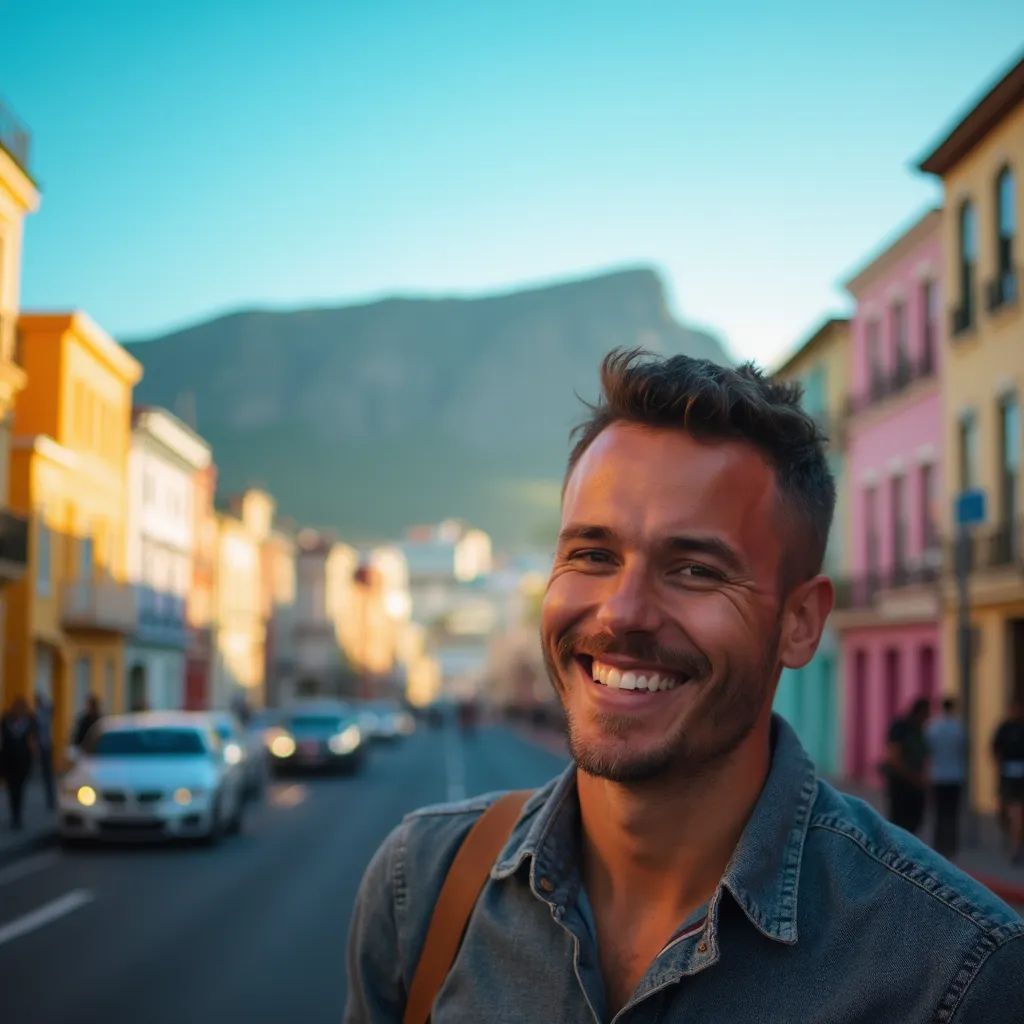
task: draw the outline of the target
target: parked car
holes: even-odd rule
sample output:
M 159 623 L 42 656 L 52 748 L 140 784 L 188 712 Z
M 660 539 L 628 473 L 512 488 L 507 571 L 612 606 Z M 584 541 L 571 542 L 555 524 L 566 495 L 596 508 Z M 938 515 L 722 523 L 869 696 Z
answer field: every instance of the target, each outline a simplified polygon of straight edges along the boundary
M 244 777 L 236 765 L 230 764 L 223 744 L 208 715 L 183 712 L 152 712 L 105 717 L 89 732 L 71 770 L 62 779 L 59 795 L 59 833 L 63 841 L 90 839 L 194 837 L 216 842 L 225 833 L 241 829 L 244 811 Z
M 391 700 L 365 701 L 359 708 L 359 721 L 365 735 L 371 739 L 396 740 L 415 731 L 415 720 L 410 712 L 403 708 L 398 701 Z
M 356 771 L 363 763 L 365 749 L 363 733 L 358 720 L 357 712 L 349 705 L 341 701 L 325 700 L 313 700 L 306 702 L 299 702 L 283 710 L 278 727 L 269 731 L 268 735 L 270 751 L 276 771 L 319 768 Z
M 245 730 L 235 715 L 226 711 L 209 712 L 210 720 L 223 745 L 225 761 L 230 765 L 237 766 L 241 774 L 246 798 L 261 798 L 265 789 L 268 772 L 267 754 L 261 735 Z

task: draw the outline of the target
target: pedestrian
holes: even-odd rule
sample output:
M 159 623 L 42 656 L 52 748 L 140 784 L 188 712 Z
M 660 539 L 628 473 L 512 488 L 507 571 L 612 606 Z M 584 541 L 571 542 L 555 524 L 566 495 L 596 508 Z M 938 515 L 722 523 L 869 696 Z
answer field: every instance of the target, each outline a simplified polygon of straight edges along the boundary
M 96 695 L 92 694 L 87 697 L 85 707 L 76 720 L 71 743 L 76 747 L 81 747 L 84 743 L 86 737 L 91 729 L 102 717 L 100 702 Z
M 888 733 L 887 755 L 883 767 L 886 783 L 890 822 L 915 834 L 922 824 L 926 805 L 927 787 L 926 763 L 928 750 L 924 734 L 924 727 L 929 715 L 930 705 L 926 698 L 917 698 L 906 715 L 896 719 L 891 723 Z
M 53 767 L 53 746 L 52 737 L 53 707 L 52 703 L 42 690 L 38 690 L 35 697 L 36 741 L 42 781 L 47 808 L 51 810 L 55 809 L 55 793 Z
M 348 942 L 348 1023 L 483 1021 L 703 1021 L 975 1021 L 1008 1024 L 1024 1021 L 1024 922 L 1006 905 L 927 846 L 820 779 L 791 727 L 770 709 L 782 669 L 803 667 L 813 658 L 834 599 L 833 584 L 820 571 L 836 498 L 822 434 L 799 406 L 800 389 L 771 381 L 752 366 L 727 368 L 687 357 L 614 351 L 601 367 L 602 394 L 575 435 L 562 492 L 560 531 L 541 611 L 541 645 L 551 683 L 566 713 L 572 762 L 560 776 L 530 794 L 485 795 L 407 815 L 376 852 L 360 885 Z
M 23 829 L 23 799 L 25 786 L 31 772 L 35 739 L 36 721 L 23 697 L 14 698 L 10 707 L 0 720 L 0 745 L 3 773 L 7 785 L 11 828 L 18 830 Z
M 942 700 L 940 713 L 925 726 L 925 738 L 929 761 L 934 829 L 933 846 L 944 856 L 952 858 L 957 853 L 959 834 L 959 813 L 965 776 L 966 731 L 956 712 L 956 700 L 949 697 Z
M 1001 821 L 1008 854 L 1014 863 L 1024 863 L 1024 700 L 1018 699 L 1010 707 L 1007 718 L 998 726 L 992 741 L 992 752 L 997 764 Z

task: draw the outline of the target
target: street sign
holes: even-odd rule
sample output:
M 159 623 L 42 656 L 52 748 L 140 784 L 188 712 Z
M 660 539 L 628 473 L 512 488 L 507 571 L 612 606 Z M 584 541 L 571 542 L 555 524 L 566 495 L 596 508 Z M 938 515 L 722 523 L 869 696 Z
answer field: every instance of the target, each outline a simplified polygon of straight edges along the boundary
M 954 516 L 956 524 L 963 527 L 982 524 L 986 519 L 986 492 L 980 488 L 973 488 L 961 492 L 956 496 L 954 504 Z

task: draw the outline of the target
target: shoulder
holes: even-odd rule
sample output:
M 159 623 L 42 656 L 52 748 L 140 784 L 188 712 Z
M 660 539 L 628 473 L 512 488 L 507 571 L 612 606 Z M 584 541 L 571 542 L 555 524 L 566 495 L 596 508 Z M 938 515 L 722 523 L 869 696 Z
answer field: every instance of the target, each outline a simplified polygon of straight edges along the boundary
M 821 781 L 810 819 L 805 854 L 813 870 L 844 878 L 849 891 L 874 895 L 873 915 L 884 928 L 884 920 L 913 916 L 925 927 L 927 923 L 943 929 L 939 934 L 958 935 L 960 943 L 1000 944 L 1024 935 L 1024 920 L 993 893 L 909 833 L 885 820 L 867 802 L 840 792 Z

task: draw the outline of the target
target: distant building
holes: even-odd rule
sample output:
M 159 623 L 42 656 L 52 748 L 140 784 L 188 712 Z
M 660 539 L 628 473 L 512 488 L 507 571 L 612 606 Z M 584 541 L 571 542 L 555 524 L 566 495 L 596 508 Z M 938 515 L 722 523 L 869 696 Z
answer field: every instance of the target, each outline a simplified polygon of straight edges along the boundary
M 19 362 L 16 344 L 23 227 L 24 217 L 39 207 L 39 193 L 28 172 L 29 134 L 6 108 L 0 105 L 0 639 L 4 636 L 5 604 L 5 587 L 24 577 L 28 559 L 29 522 L 27 515 L 16 513 L 8 504 L 8 471 L 11 423 L 13 403 L 26 382 L 25 373 Z M 3 658 L 0 658 L 0 707 L 4 706 Z
M 275 527 L 265 540 L 262 549 L 262 563 L 263 581 L 262 589 L 263 607 L 262 613 L 266 625 L 265 658 L 266 701 L 269 706 L 280 705 L 283 684 L 294 676 L 296 668 L 295 627 L 298 612 L 297 551 L 296 539 L 281 527 Z
M 803 389 L 803 406 L 829 438 L 828 461 L 837 486 L 836 513 L 822 571 L 834 577 L 841 572 L 846 544 L 847 523 L 845 518 L 847 483 L 843 436 L 850 337 L 850 323 L 842 318 L 831 318 L 824 321 L 775 373 L 776 378 L 799 383 Z M 839 767 L 839 720 L 841 704 L 841 676 L 836 636 L 832 626 L 827 626 L 814 659 L 801 669 L 783 671 L 775 699 L 775 709 L 790 721 L 818 766 L 825 772 L 836 772 Z
M 187 647 L 186 658 L 185 707 L 192 710 L 209 708 L 212 696 L 212 671 L 215 660 L 214 650 L 217 606 L 217 574 L 220 555 L 218 523 L 215 502 L 217 475 L 216 465 L 212 463 L 196 472 L 193 478 L 193 538 L 191 580 L 186 600 Z
M 142 407 L 134 411 L 128 479 L 128 577 L 135 587 L 138 615 L 137 628 L 126 650 L 127 705 L 129 709 L 180 709 L 185 705 L 186 653 L 188 645 L 186 606 L 193 583 L 196 540 L 196 480 L 211 464 L 210 446 L 192 430 L 165 409 Z
M 943 484 L 942 372 L 945 358 L 941 312 L 941 212 L 933 209 L 889 244 L 846 284 L 856 303 L 847 375 L 850 391 L 846 438 L 850 523 L 848 574 L 839 584 L 833 623 L 840 632 L 845 681 L 845 771 L 849 776 L 876 782 L 875 766 L 884 759 L 889 724 L 918 697 L 935 698 L 942 679 L 940 506 Z
M 946 459 L 941 506 L 942 523 L 951 537 L 953 500 L 962 490 L 981 489 L 987 497 L 988 522 L 977 531 L 971 583 L 974 683 L 972 690 L 972 802 L 987 810 L 995 803 L 994 767 L 988 751 L 992 733 L 1013 698 L 1024 701 L 1024 542 L 1022 538 L 1021 393 L 1024 383 L 1024 307 L 1021 300 L 1021 265 L 1020 212 L 1024 206 L 1024 63 L 1021 59 L 962 117 L 920 164 L 921 169 L 942 179 L 946 211 L 941 238 L 948 339 L 943 397 Z M 955 612 L 951 603 L 944 621 L 945 663 L 956 667 Z M 952 675 L 952 689 L 959 686 L 959 675 Z
M 91 693 L 100 697 L 107 711 L 123 708 L 122 680 L 125 639 L 134 633 L 137 621 L 134 592 L 126 579 L 127 476 L 133 388 L 142 375 L 139 363 L 82 312 L 23 315 L 19 321 L 21 358 L 28 382 L 16 405 L 10 476 L 11 506 L 22 515 L 32 515 L 32 541 L 27 575 L 10 589 L 3 650 L 7 697 L 41 691 L 52 696 L 55 709 L 55 747 L 67 740 L 73 720 Z

